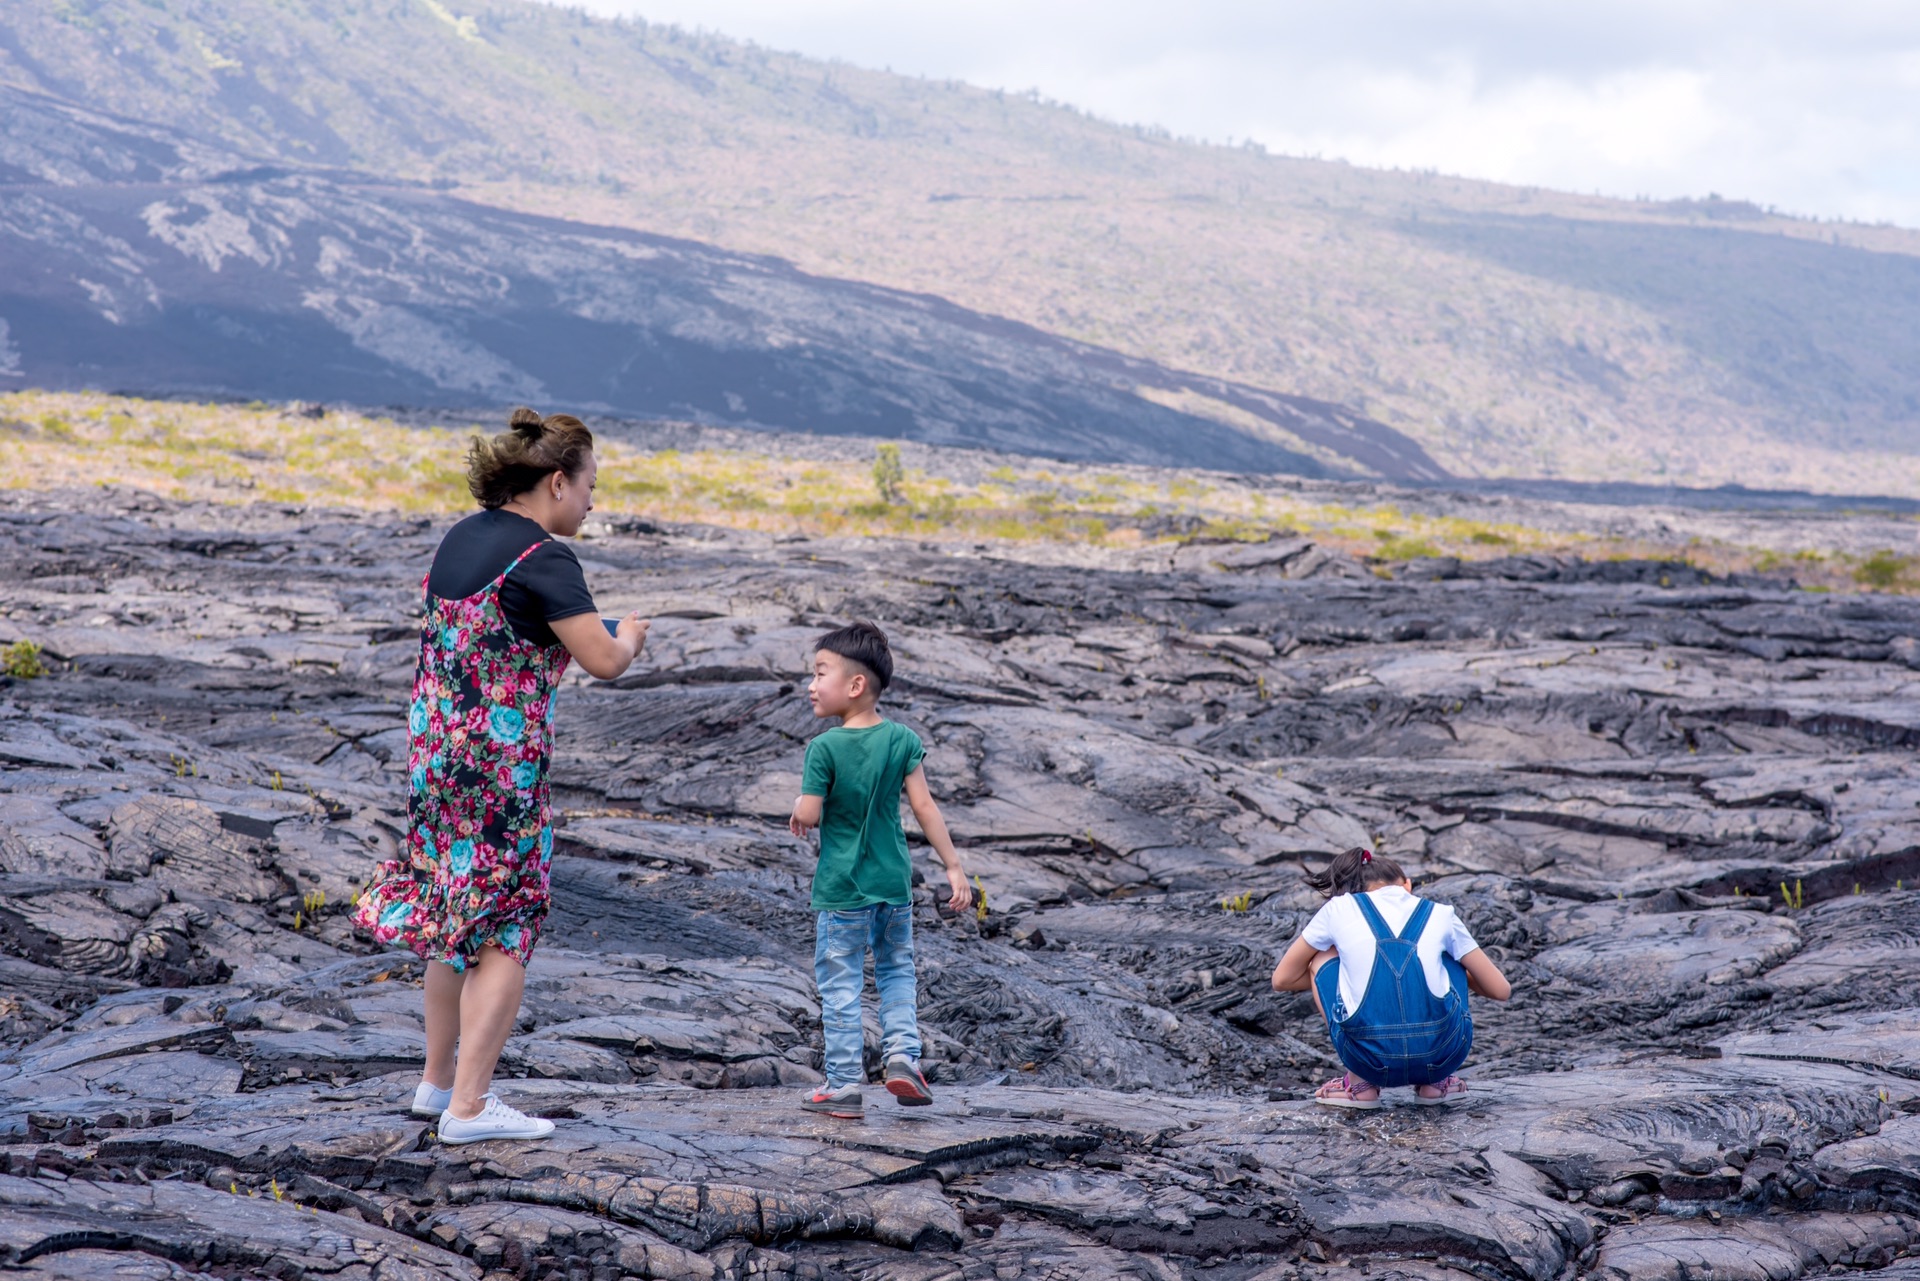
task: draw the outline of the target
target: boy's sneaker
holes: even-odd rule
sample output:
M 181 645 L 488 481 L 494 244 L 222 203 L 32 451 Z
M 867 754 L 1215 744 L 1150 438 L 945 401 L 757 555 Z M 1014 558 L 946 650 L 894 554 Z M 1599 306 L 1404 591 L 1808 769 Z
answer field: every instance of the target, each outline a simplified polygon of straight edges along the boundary
M 461 1119 L 448 1112 L 439 1117 L 438 1134 L 442 1144 L 459 1145 L 493 1139 L 539 1139 L 551 1135 L 555 1128 L 553 1121 L 528 1116 L 503 1103 L 493 1093 L 485 1094 L 483 1110 L 471 1119 Z
M 864 1104 L 860 1085 L 855 1082 L 836 1088 L 830 1088 L 825 1085 L 819 1086 L 804 1097 L 800 1107 L 804 1110 L 844 1119 L 864 1119 Z
M 452 1090 L 435 1087 L 423 1079 L 417 1088 L 411 1107 L 412 1116 L 429 1120 L 437 1120 L 451 1102 Z
M 917 1062 L 903 1055 L 895 1055 L 887 1061 L 885 1084 L 887 1090 L 898 1098 L 902 1106 L 927 1106 L 932 1104 L 933 1099 L 930 1087 Z

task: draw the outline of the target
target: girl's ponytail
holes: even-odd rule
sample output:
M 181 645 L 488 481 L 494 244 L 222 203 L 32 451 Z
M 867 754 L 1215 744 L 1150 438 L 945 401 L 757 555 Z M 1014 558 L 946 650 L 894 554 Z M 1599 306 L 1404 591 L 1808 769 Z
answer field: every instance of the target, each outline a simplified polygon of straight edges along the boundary
M 1329 898 L 1345 894 L 1364 892 L 1375 886 L 1397 883 L 1408 878 L 1395 861 L 1363 847 L 1354 847 L 1339 854 L 1320 872 L 1306 871 L 1304 877 L 1307 884 Z

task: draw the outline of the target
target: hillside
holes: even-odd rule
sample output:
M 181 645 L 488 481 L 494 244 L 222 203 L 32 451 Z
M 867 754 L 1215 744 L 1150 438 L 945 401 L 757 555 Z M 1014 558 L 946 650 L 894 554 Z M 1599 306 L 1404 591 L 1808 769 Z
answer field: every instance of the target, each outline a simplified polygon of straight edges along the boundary
M 1087 460 L 1432 480 L 1445 475 L 1412 441 L 1338 406 L 1185 373 L 920 295 L 809 275 L 778 259 L 730 253 L 695 242 L 516 213 L 349 172 L 274 166 L 2 85 L 0 110 L 17 128 L 0 173 L 0 369 L 25 386 L 130 387 L 179 395 L 454 407 L 528 401 L 580 411 L 909 439 Z M 1228 426 L 1186 407 L 1192 401 L 1233 406 L 1240 421 Z
M 1561 476 L 1920 495 L 1920 234 L 1789 221 L 1732 200 L 1659 205 L 1616 202 L 1178 143 L 1026 98 L 813 62 L 721 40 L 514 2 L 454 10 L 423 0 L 353 3 L 18 0 L 0 20 L 0 80 L 185 132 L 244 154 L 351 168 L 453 188 L 468 200 L 781 256 L 804 271 L 936 295 L 963 307 L 1174 369 L 1341 404 L 1408 435 L 1456 475 Z M 1241 429 L 1245 410 L 1191 389 L 1159 398 Z

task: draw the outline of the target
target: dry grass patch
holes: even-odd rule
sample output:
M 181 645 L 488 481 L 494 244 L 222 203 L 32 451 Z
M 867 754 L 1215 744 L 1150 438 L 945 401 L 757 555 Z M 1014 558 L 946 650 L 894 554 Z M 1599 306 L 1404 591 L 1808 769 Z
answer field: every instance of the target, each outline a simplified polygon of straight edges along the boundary
M 596 502 L 602 512 L 786 534 L 982 541 L 1046 541 L 1124 547 L 1193 537 L 1254 542 L 1299 533 L 1378 565 L 1436 556 L 1484 559 L 1516 554 L 1683 560 L 1712 571 L 1789 572 L 1805 584 L 1838 590 L 1920 591 L 1916 560 L 1889 552 L 1858 559 L 1811 549 L 1791 556 L 1694 540 L 1662 544 L 1428 515 L 1392 505 L 1314 502 L 1283 482 L 1207 474 L 1010 461 L 969 479 L 906 466 L 893 446 L 881 445 L 872 460 L 820 460 L 747 450 L 644 450 L 604 440 Z M 203 404 L 80 393 L 26 392 L 0 394 L 0 487 L 51 488 L 74 484 L 129 485 L 177 498 L 314 504 L 406 513 L 457 513 L 471 508 L 463 473 L 467 441 L 493 424 L 456 429 L 409 426 L 345 410 L 310 414 L 263 404 Z

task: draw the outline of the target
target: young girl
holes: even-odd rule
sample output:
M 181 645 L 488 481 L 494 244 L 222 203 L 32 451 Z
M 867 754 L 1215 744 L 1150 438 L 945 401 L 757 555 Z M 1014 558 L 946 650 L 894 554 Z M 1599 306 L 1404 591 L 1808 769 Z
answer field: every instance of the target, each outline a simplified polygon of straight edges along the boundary
M 1510 984 L 1449 908 L 1420 899 L 1397 863 L 1358 847 L 1341 854 L 1321 873 L 1308 875 L 1307 882 L 1330 898 L 1284 954 L 1271 979 L 1275 991 L 1310 991 L 1327 1022 L 1334 1048 L 1347 1072 L 1319 1087 L 1315 1101 L 1332 1107 L 1378 1109 L 1382 1087 L 1414 1086 L 1418 1104 L 1442 1104 L 1467 1092 L 1453 1072 L 1465 1061 L 1473 1040 L 1468 991 L 1504 1002 L 1511 994 Z

